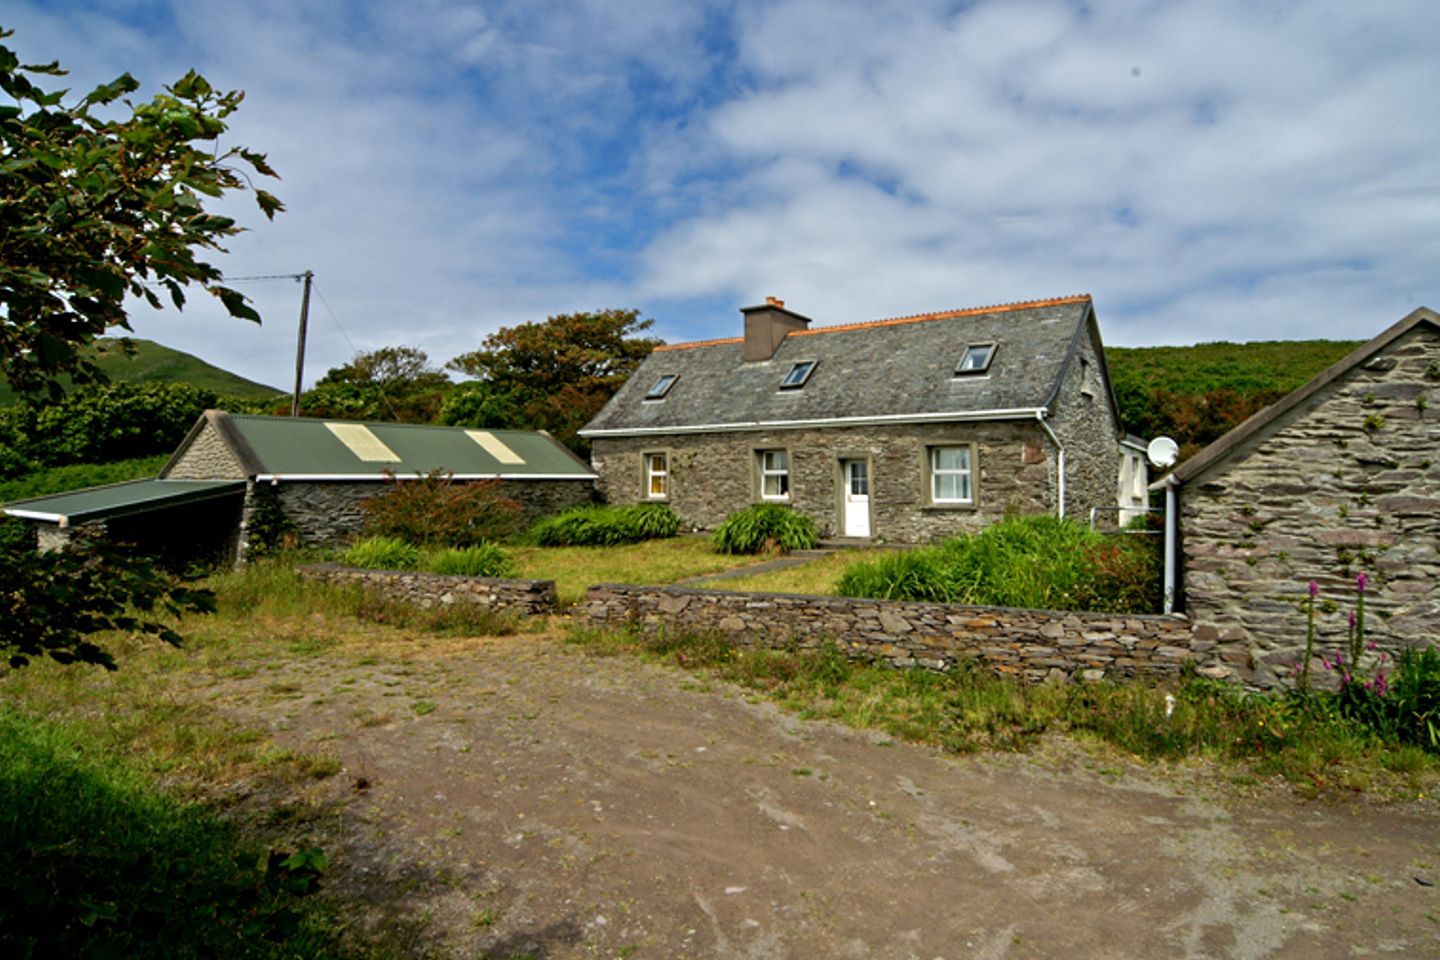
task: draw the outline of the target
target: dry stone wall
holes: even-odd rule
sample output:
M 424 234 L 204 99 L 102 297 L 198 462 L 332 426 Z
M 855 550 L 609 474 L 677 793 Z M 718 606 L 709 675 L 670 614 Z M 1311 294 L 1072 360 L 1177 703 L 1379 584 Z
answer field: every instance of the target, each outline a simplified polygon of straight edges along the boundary
M 1184 664 L 1192 664 L 1201 675 L 1247 683 L 1253 680 L 1249 652 L 1242 640 L 1192 638 L 1190 623 L 1183 617 L 1115 615 L 779 594 L 755 594 L 671 587 L 604 585 L 589 589 L 585 613 L 593 627 L 636 626 L 647 632 L 717 633 L 742 646 L 812 648 L 831 641 L 854 659 L 883 660 L 895 666 L 946 670 L 961 661 L 976 661 L 1000 673 L 1031 680 L 1178 676 Z
M 496 612 L 528 616 L 544 616 L 555 611 L 557 596 L 555 581 L 455 576 L 406 571 L 367 570 L 331 564 L 319 564 L 298 568 L 303 576 L 331 583 L 355 584 L 426 609 L 458 603 L 472 603 L 484 606 Z
M 1257 683 L 1282 683 L 1303 656 L 1306 627 L 1301 605 L 1311 579 L 1320 585 L 1317 637 L 1324 652 L 1342 648 L 1361 571 L 1370 580 L 1366 597 L 1368 636 L 1393 653 L 1405 647 L 1440 643 L 1440 330 L 1421 324 L 1373 359 L 1351 371 L 1286 416 L 1264 438 L 1186 484 L 1181 490 L 1184 609 L 1197 625 L 1197 637 L 1250 644 L 1258 664 Z

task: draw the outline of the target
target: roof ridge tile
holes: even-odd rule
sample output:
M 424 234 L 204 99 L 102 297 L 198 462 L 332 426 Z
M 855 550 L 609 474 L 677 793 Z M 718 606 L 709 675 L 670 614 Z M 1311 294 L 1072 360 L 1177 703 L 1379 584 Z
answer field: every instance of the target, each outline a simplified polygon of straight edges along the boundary
M 789 336 L 799 337 L 900 325 L 994 313 L 1010 312 L 1087 302 L 1093 299 L 1090 294 L 1077 294 L 1063 297 L 1021 301 L 903 316 L 867 321 L 817 327 L 812 329 L 792 331 Z M 688 349 L 728 344 L 738 344 L 743 342 L 743 336 L 659 345 L 654 352 Z

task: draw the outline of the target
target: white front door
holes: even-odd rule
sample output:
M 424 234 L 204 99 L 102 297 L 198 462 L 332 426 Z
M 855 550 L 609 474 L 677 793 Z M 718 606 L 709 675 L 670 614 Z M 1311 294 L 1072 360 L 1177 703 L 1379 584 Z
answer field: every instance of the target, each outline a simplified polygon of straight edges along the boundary
M 847 537 L 858 537 L 869 538 L 870 532 L 868 461 L 862 460 L 842 461 L 842 468 L 844 488 L 843 501 L 843 535 Z

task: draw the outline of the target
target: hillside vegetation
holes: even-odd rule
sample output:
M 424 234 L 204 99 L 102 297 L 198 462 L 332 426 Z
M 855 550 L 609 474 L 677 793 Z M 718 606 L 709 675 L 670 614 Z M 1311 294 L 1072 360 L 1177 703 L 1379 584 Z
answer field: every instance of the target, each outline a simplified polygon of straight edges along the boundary
M 97 341 L 92 350 L 97 364 L 112 381 L 135 383 L 184 383 L 222 396 L 261 401 L 275 400 L 283 391 L 252 381 L 208 363 L 192 355 L 147 340 L 131 338 L 134 354 L 129 355 L 122 349 L 118 340 L 105 338 Z M 17 399 L 8 384 L 0 382 L 0 405 L 13 403 Z
M 1180 443 L 1182 459 L 1193 454 L 1259 410 L 1291 392 L 1352 351 L 1361 341 L 1310 340 L 1243 343 L 1214 342 L 1194 345 L 1138 348 L 1108 347 L 1106 355 L 1123 422 L 1130 432 L 1146 438 L 1168 435 Z

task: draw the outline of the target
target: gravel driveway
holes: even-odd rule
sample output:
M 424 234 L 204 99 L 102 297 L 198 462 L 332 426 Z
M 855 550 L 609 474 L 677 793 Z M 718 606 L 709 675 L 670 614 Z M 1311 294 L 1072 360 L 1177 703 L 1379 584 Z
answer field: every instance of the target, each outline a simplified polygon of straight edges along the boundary
M 957 758 L 838 726 L 799 720 L 704 677 L 627 658 L 597 658 L 543 636 L 389 648 L 378 655 L 295 659 L 242 678 L 214 679 L 208 695 L 230 717 L 268 727 L 287 747 L 335 754 L 344 770 L 291 802 L 322 812 L 309 826 L 336 861 L 327 884 L 355 929 L 408 955 L 475 958 L 959 958 L 1440 957 L 1440 864 L 1440 810 L 1432 799 L 1403 804 L 1304 802 L 1283 787 L 1234 788 L 1210 772 L 1179 773 L 1116 761 L 1058 739 L 1034 754 Z

